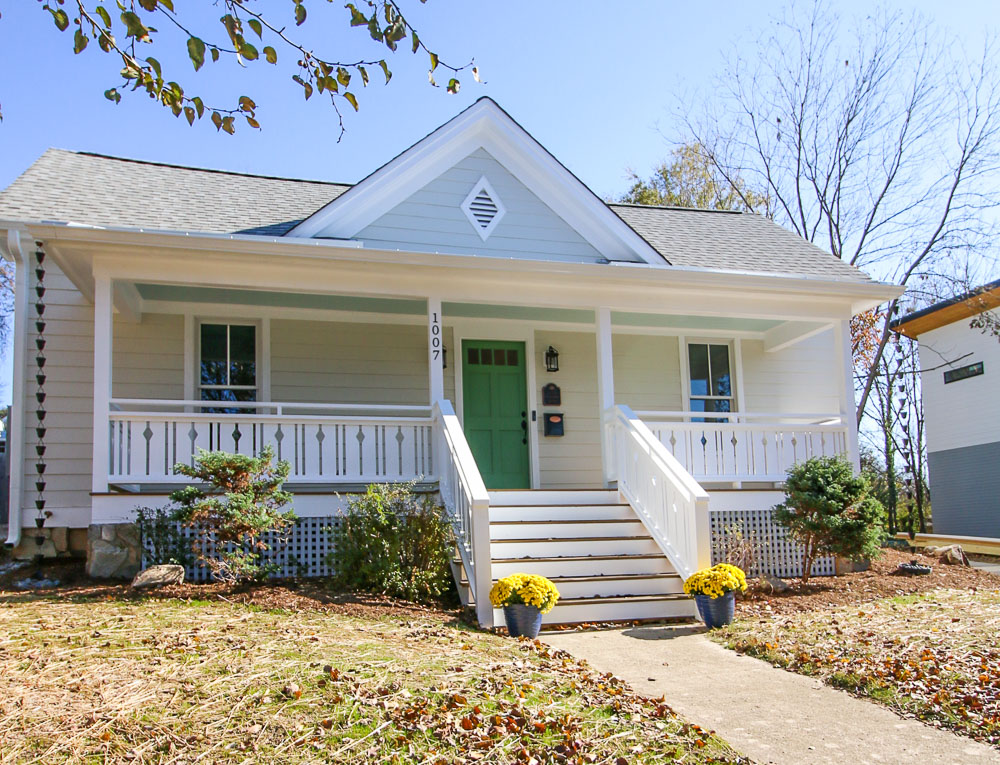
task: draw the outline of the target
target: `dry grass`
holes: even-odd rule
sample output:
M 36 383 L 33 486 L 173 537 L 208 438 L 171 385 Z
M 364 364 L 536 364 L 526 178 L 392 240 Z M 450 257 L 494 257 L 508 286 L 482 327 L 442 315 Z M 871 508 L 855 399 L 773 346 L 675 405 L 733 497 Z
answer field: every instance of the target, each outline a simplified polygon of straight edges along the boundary
M 791 670 L 822 677 L 828 683 L 874 699 L 934 726 L 949 728 L 1000 748 L 1000 646 L 996 643 L 1000 628 L 1000 590 L 942 590 L 905 595 L 832 609 L 788 613 L 769 618 L 741 618 L 714 636 L 729 647 L 764 659 Z
M 637 697 L 623 684 L 542 645 L 480 633 L 442 616 L 364 618 L 314 610 L 268 610 L 242 604 L 172 600 L 71 602 L 42 598 L 0 602 L 0 763 L 122 762 L 153 763 L 597 762 L 742 762 L 724 743 L 677 718 L 663 701 Z

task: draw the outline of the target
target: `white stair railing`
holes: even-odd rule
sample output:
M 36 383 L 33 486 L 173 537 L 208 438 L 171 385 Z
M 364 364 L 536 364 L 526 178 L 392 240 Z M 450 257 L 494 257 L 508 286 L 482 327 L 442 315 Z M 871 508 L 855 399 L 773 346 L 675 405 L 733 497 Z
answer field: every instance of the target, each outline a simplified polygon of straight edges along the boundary
M 489 495 L 451 402 L 447 400 L 440 400 L 434 403 L 432 412 L 435 442 L 435 464 L 439 466 L 439 485 L 443 503 L 452 520 L 455 530 L 457 545 L 468 580 L 471 594 L 475 602 L 477 619 L 481 627 L 488 628 L 493 626 L 493 608 L 488 596 L 492 583 L 492 563 L 490 546 Z
M 697 570 L 711 565 L 711 543 L 707 493 L 628 406 L 618 405 L 605 412 L 606 442 L 610 451 L 609 480 L 617 480 L 618 490 L 632 507 L 653 538 L 684 580 Z

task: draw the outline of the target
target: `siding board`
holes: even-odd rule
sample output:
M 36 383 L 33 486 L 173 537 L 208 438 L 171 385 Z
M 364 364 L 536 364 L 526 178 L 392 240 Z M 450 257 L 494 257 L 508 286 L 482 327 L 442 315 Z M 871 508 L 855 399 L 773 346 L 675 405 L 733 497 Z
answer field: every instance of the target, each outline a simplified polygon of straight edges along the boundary
M 356 238 L 365 242 L 368 247 L 545 260 L 592 262 L 602 258 L 599 252 L 485 150 L 478 149 L 417 192 L 359 232 Z M 462 203 L 482 175 L 488 179 L 505 209 L 505 214 L 484 243 L 461 209 Z

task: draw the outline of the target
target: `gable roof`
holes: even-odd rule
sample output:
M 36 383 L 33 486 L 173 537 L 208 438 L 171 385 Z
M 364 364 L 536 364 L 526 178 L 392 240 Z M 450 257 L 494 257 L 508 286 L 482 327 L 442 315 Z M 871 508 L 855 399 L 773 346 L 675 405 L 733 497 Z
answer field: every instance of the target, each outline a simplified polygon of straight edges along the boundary
M 99 226 L 198 233 L 284 236 L 352 188 L 350 184 L 273 177 L 136 160 L 50 148 L 0 195 L 0 221 L 51 221 Z M 677 208 L 606 204 L 587 192 L 597 204 L 664 260 L 660 265 L 806 277 L 845 282 L 871 282 L 867 275 L 776 224 L 753 214 Z M 584 186 L 553 158 L 562 171 Z
M 985 312 L 992 309 L 1000 307 L 1000 278 L 952 298 L 941 301 L 923 309 L 908 314 L 892 322 L 890 326 L 893 330 L 913 339 L 924 333 Z
M 95 154 L 49 149 L 6 189 L 0 192 L 0 219 L 27 221 L 53 221 L 102 226 L 214 233 L 234 233 L 281 236 L 308 215 L 349 189 L 348 185 L 188 167 Z

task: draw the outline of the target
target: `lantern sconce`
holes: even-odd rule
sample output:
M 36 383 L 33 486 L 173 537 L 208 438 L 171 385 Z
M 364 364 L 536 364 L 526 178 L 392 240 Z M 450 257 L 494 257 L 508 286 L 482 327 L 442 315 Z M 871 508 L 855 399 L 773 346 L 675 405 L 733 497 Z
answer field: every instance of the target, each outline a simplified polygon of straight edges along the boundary
M 545 364 L 547 372 L 555 372 L 559 371 L 559 353 L 550 345 L 545 353 Z
M 447 348 L 442 343 L 442 369 L 448 369 L 447 360 Z

